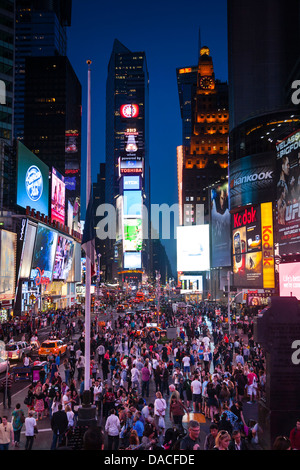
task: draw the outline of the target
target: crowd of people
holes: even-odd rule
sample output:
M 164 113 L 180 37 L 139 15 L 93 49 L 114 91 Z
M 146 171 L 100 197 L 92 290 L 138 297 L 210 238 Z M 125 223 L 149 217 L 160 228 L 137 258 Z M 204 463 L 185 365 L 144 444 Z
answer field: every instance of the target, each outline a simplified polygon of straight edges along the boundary
M 260 428 L 255 421 L 245 419 L 243 411 L 246 401 L 250 406 L 265 395 L 266 378 L 264 351 L 254 341 L 251 319 L 246 321 L 242 335 L 238 333 L 237 324 L 229 331 L 221 315 L 216 315 L 215 308 L 208 304 L 200 303 L 187 308 L 175 309 L 167 305 L 160 316 L 160 324 L 163 331 L 171 326 L 177 333 L 172 340 L 156 329 L 146 326 L 157 323 L 156 312 L 149 309 L 133 308 L 127 313 L 116 315 L 108 315 L 105 322 L 94 316 L 91 327 L 89 403 L 95 408 L 95 426 L 86 430 L 82 440 L 83 449 L 104 448 L 108 450 L 199 450 L 244 450 L 258 448 Z M 7 424 L 7 417 L 3 417 L 0 426 L 0 448 L 10 443 L 18 448 L 20 441 L 20 430 L 25 426 L 26 442 L 25 449 L 32 449 L 39 421 L 48 418 L 53 432 L 51 449 L 62 447 L 70 448 L 75 431 L 80 425 L 79 409 L 86 399 L 85 374 L 85 333 L 83 320 L 75 314 L 66 315 L 58 312 L 49 317 L 52 337 L 62 335 L 62 324 L 70 339 L 67 354 L 63 360 L 53 355 L 48 357 L 47 369 L 41 369 L 39 381 L 29 387 L 24 403 L 27 413 L 19 402 L 12 414 L 12 423 Z M 300 448 L 300 423 L 293 435 L 273 444 L 276 449 L 289 442 L 292 448 Z M 204 442 L 200 442 L 200 423 L 203 419 L 210 426 Z M 72 340 L 76 332 L 79 339 Z

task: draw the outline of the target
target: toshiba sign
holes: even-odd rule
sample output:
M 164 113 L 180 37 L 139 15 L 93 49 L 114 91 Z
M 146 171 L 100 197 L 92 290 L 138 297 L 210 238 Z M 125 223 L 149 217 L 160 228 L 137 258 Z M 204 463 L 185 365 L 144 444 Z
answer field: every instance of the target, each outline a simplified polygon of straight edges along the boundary
M 271 200 L 275 200 L 275 174 L 276 156 L 272 153 L 266 153 L 242 158 L 232 163 L 229 168 L 230 204 L 230 210 L 231 210 L 251 204 L 260 204 Z

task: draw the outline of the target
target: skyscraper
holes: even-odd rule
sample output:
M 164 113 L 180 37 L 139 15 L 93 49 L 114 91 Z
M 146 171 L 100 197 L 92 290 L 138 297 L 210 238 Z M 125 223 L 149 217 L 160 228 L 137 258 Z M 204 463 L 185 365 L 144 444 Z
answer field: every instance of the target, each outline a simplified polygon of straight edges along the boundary
M 24 103 L 25 97 L 26 57 L 58 56 L 57 55 L 65 56 L 67 52 L 67 27 L 71 25 L 71 18 L 72 0 L 16 0 L 16 38 L 15 45 L 16 49 L 15 86 L 15 115 L 14 120 L 15 138 L 23 141 L 24 133 Z
M 111 204 L 119 211 L 120 219 L 116 240 L 109 240 L 106 265 L 108 279 L 116 279 L 119 274 L 122 279 L 126 278 L 126 273 L 135 272 L 140 280 L 142 272 L 148 272 L 149 266 L 149 240 L 150 226 L 148 222 L 150 217 L 150 176 L 149 153 L 149 78 L 145 52 L 133 52 L 115 39 L 108 67 L 106 95 L 106 203 Z M 148 208 L 148 221 L 142 222 L 142 205 Z M 133 215 L 130 204 L 135 200 L 139 207 L 138 212 Z

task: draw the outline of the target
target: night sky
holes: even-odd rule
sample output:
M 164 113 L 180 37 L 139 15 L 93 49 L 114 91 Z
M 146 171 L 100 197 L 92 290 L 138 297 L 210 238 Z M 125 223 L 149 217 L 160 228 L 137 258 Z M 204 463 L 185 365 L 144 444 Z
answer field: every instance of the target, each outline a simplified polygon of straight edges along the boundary
M 100 0 L 73 0 L 72 24 L 68 31 L 68 57 L 82 85 L 82 102 L 83 106 L 82 125 L 82 207 L 84 216 L 85 200 L 86 123 L 87 93 L 87 69 L 86 60 L 92 60 L 91 70 L 92 92 L 92 182 L 96 181 L 101 162 L 105 162 L 105 101 L 107 70 L 114 40 L 117 39 L 133 52 L 145 51 L 150 79 L 150 155 L 152 204 L 178 204 L 176 147 L 182 143 L 181 120 L 176 75 L 176 68 L 197 65 L 198 59 L 198 43 L 199 27 L 201 32 L 201 44 L 209 47 L 213 58 L 216 78 L 224 81 L 228 81 L 227 46 L 227 15 L 226 0 L 216 0 L 212 2 L 201 0 L 153 0 L 149 2 L 133 0 L 126 2 L 118 0 L 111 2 Z M 174 276 L 176 273 L 176 243 L 163 240 L 172 265 Z

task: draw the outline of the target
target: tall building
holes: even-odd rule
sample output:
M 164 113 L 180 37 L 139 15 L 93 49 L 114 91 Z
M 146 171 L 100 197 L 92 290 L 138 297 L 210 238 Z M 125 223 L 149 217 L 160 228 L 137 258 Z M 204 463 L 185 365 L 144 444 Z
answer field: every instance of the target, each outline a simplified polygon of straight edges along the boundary
M 108 240 L 108 244 L 106 264 L 108 279 L 120 278 L 125 280 L 127 273 L 136 274 L 137 280 L 142 280 L 142 274 L 148 273 L 150 260 L 149 252 L 150 226 L 150 176 L 149 153 L 149 78 L 145 52 L 133 52 L 115 39 L 108 67 L 106 95 L 106 203 L 113 205 L 117 209 L 118 217 L 116 240 Z M 143 222 L 142 210 L 143 204 L 148 210 L 148 215 Z M 133 212 L 134 207 L 138 210 Z
M 182 122 L 182 146 L 190 146 L 191 140 L 193 133 L 194 128 L 195 106 L 195 99 L 197 87 L 198 66 L 189 66 L 191 67 L 178 68 L 176 69 L 178 92 L 179 98 L 180 110 Z
M 228 164 L 228 141 L 229 122 L 228 99 L 228 84 L 215 79 L 213 63 L 208 47 L 201 47 L 197 70 L 196 82 L 191 78 L 186 86 L 189 91 L 190 98 L 183 102 L 182 98 L 179 102 L 187 103 L 186 111 L 189 110 L 190 115 L 182 113 L 183 125 L 183 145 L 177 149 L 178 177 L 181 224 L 195 225 L 200 216 L 197 212 L 197 205 L 204 205 L 204 215 L 207 215 L 209 210 L 209 187 L 217 182 L 226 180 Z M 186 131 L 186 122 L 192 123 L 192 132 L 189 137 Z M 182 75 L 191 75 L 190 68 L 184 68 Z M 190 145 L 185 145 L 188 140 Z
M 15 138 L 23 141 L 24 135 L 24 108 L 25 93 L 26 59 L 28 57 L 56 56 L 58 55 L 65 56 L 67 53 L 67 27 L 71 25 L 71 20 L 72 0 L 16 0 L 16 35 L 15 44 L 16 50 L 15 55 L 16 59 L 15 76 L 15 109 L 14 126 Z
M 97 209 L 100 205 L 105 204 L 105 197 L 106 175 L 106 163 L 100 163 L 100 170 L 97 176 L 97 181 L 93 183 L 93 195 L 95 211 L 97 212 Z M 98 237 L 96 237 L 95 248 L 97 256 L 101 255 L 100 256 L 100 263 L 102 275 L 101 274 L 101 279 L 104 280 L 106 279 L 106 258 L 105 253 L 106 255 L 107 242 L 106 240 L 102 240 Z M 95 224 L 96 226 L 103 217 L 97 217 L 95 212 Z
M 15 4 L 14 0 L 3 0 L 0 5 L 0 15 L 1 19 L 0 24 L 0 205 L 1 211 L 6 210 L 12 210 L 14 201 L 15 176 L 15 151 L 13 147 L 13 127 L 14 105 L 14 64 L 15 56 L 14 52 L 15 34 Z
M 63 56 L 49 57 L 27 57 L 26 62 L 27 71 L 25 85 L 24 141 L 24 145 L 50 167 L 53 167 L 65 177 L 66 189 L 66 198 L 72 205 L 75 225 L 79 220 L 81 161 L 81 130 L 82 92 L 81 85 L 67 57 Z M 75 226 L 75 231 L 79 228 Z

